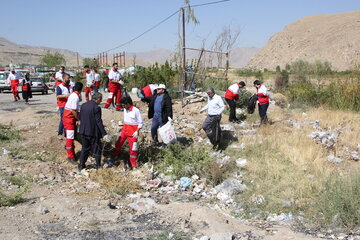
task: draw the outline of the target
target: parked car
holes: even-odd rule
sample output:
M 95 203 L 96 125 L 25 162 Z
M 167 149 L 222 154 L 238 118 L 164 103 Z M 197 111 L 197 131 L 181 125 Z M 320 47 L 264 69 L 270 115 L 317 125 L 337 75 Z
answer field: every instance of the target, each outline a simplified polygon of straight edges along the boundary
M 43 94 L 48 94 L 49 87 L 48 89 L 48 87 L 45 83 L 44 79 L 39 77 L 35 77 L 37 78 L 30 78 L 31 82 L 32 82 L 31 91 L 34 92 L 41 92 Z
M 10 72 L 5 71 L 1 71 L 0 74 L 0 92 L 3 92 L 5 90 L 11 90 L 11 88 L 7 81 L 7 80 L 9 73 Z

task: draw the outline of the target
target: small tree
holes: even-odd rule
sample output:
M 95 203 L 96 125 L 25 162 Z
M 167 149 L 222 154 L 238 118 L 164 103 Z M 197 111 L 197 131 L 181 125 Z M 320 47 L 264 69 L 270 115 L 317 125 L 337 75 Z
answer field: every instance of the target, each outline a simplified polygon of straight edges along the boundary
M 53 53 L 47 52 L 47 54 L 43 56 L 40 60 L 40 63 L 49 68 L 58 67 L 56 66 L 65 65 L 66 63 L 65 58 L 63 54 L 61 54 L 58 52 Z
M 97 69 L 99 66 L 98 60 L 95 58 L 84 58 L 83 60 L 83 64 L 84 66 L 87 65 L 91 68 L 93 68 Z

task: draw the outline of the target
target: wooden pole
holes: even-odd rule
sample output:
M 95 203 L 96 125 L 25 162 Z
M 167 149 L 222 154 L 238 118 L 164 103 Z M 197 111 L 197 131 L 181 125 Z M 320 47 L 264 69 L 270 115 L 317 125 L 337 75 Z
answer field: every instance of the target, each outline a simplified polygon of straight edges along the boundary
M 183 70 L 182 79 L 182 107 L 184 107 L 185 86 L 186 70 L 186 52 L 185 29 L 185 12 L 184 8 L 181 8 L 182 22 L 182 72 Z
M 225 72 L 225 76 L 227 88 L 229 87 L 228 78 L 229 61 L 229 52 L 226 52 L 226 63 Z

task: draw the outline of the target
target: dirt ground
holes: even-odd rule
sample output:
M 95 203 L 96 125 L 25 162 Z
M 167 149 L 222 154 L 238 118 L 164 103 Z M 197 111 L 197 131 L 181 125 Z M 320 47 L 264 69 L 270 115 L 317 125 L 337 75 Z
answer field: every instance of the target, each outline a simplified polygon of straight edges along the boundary
M 5 146 L 11 151 L 18 151 L 17 156 L 23 156 L 15 159 L 9 155 L 0 154 L 0 175 L 29 177 L 32 179 L 29 190 L 25 196 L 26 201 L 13 207 L 0 207 L 0 239 L 21 239 L 147 239 L 152 235 L 163 231 L 178 232 L 194 237 L 219 233 L 231 233 L 238 234 L 238 239 L 266 239 L 270 240 L 293 239 L 318 239 L 302 233 L 293 232 L 290 227 L 283 224 L 264 227 L 260 223 L 244 221 L 231 217 L 222 211 L 209 208 L 206 203 L 181 199 L 158 203 L 153 207 L 144 211 L 135 211 L 127 206 L 132 201 L 129 197 L 116 198 L 100 187 L 100 185 L 87 177 L 78 175 L 75 167 L 66 161 L 64 142 L 57 139 L 57 132 L 58 118 L 54 94 L 44 95 L 35 95 L 28 106 L 21 102 L 13 103 L 11 94 L 0 94 L 0 124 L 10 124 L 22 130 L 21 141 Z M 200 125 L 206 115 L 196 114 L 205 103 L 200 103 L 189 105 L 183 110 L 178 102 L 174 107 L 174 115 L 190 119 Z M 103 109 L 103 123 L 111 129 L 111 125 L 122 119 L 122 113 Z M 146 104 L 137 103 L 142 110 L 143 118 L 146 119 Z M 10 191 L 17 191 L 16 186 L 8 185 L 4 182 L 0 183 Z M 149 121 L 146 122 L 143 133 L 149 134 Z M 77 142 L 76 149 L 80 151 L 80 146 Z M 222 121 L 227 122 L 226 116 Z

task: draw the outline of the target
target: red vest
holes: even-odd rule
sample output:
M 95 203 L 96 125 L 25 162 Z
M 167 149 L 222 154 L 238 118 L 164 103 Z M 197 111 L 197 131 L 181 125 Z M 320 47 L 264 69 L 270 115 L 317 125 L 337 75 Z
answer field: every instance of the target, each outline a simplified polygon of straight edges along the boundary
M 144 93 L 145 97 L 151 97 L 153 94 L 151 90 L 150 85 L 148 85 L 143 88 L 142 89 Z

